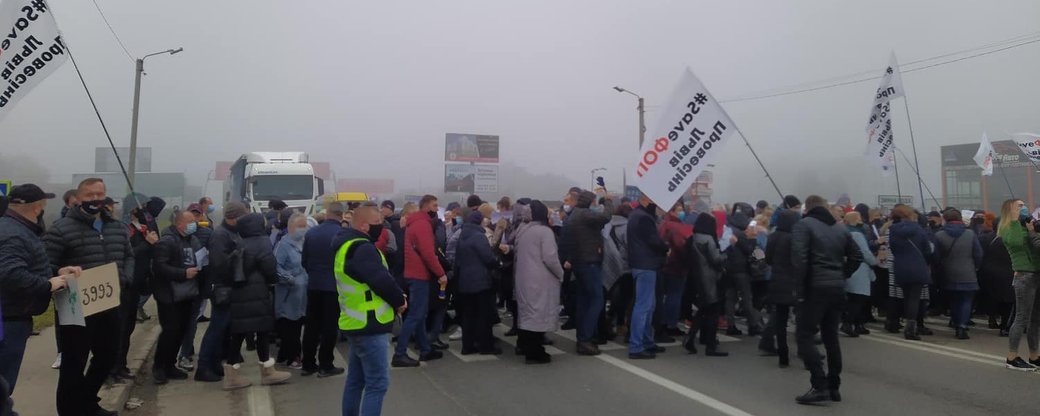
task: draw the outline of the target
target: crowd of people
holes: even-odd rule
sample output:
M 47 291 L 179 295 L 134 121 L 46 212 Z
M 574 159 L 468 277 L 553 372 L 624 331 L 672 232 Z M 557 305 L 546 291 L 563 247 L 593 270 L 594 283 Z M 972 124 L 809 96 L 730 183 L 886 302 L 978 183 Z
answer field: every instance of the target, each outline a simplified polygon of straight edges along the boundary
M 236 391 L 254 383 L 242 374 L 243 349 L 256 353 L 261 385 L 285 384 L 294 374 L 324 378 L 345 373 L 334 361 L 336 343 L 349 343 L 342 414 L 378 414 L 389 385 L 389 367 L 411 367 L 442 358 L 449 341 L 461 341 L 461 355 L 504 353 L 492 328 L 500 322 L 509 328 L 502 336 L 517 337 L 514 352 L 530 365 L 551 364 L 549 333 L 574 328 L 577 355 L 598 355 L 609 340 L 626 342 L 630 360 L 653 359 L 667 350 L 660 345 L 678 341 L 684 353 L 726 358 L 718 335 L 757 337 L 760 353 L 777 357 L 780 368 L 791 365 L 787 324 L 794 319 L 797 354 L 811 374 L 811 390 L 796 399 L 800 404 L 840 400 L 842 359 L 838 333 L 852 338 L 870 334 L 865 324 L 883 320 L 885 330 L 915 341 L 934 334 L 924 323 L 927 316 L 947 315 L 957 339 L 968 339 L 974 316 L 988 316 L 988 325 L 1009 338 L 1008 369 L 1033 370 L 1040 365 L 1040 233 L 1023 200 L 1008 200 L 998 213 L 963 211 L 951 207 L 925 214 L 900 204 L 885 212 L 841 197 L 834 205 L 814 194 L 803 201 L 790 194 L 775 206 L 764 201 L 709 207 L 682 201 L 660 208 L 644 194 L 633 201 L 572 187 L 560 201 L 502 198 L 493 205 L 474 195 L 441 209 L 437 196 L 428 195 L 397 210 L 395 202 L 349 204 L 330 203 L 310 217 L 272 200 L 266 213 L 252 213 L 240 202 L 225 203 L 219 225 L 210 216 L 218 211 L 208 197 L 175 212 L 164 230 L 156 222 L 166 204 L 158 198 L 133 193 L 119 203 L 110 198 L 101 179 L 87 179 L 65 194 L 61 218 L 46 226 L 42 211 L 53 195 L 29 183 L 11 189 L 0 222 L 0 395 L 6 401 L 0 415 L 11 414 L 10 393 L 15 387 L 33 317 L 45 312 L 53 295 L 88 269 L 115 262 L 119 270 L 120 306 L 86 317 L 83 325 L 57 323 L 59 381 L 56 394 L 58 415 L 113 415 L 99 406 L 98 391 L 105 382 L 134 378 L 125 362 L 134 325 L 150 318 L 142 306 L 154 298 L 161 328 L 150 373 L 156 385 L 192 378 Z M 1017 352 L 1024 334 L 1030 351 L 1025 359 Z M 196 351 L 198 322 L 209 322 Z

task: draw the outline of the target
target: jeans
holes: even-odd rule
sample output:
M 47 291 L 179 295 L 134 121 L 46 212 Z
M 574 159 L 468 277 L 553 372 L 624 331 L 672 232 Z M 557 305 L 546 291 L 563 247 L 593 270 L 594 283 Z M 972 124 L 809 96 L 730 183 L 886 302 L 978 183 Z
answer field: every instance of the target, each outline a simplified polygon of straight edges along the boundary
M 9 393 L 13 392 L 17 381 L 26 346 L 27 340 L 30 336 L 33 328 L 33 324 L 32 320 L 20 320 L 16 321 L 3 321 L 3 339 L 0 343 L 0 377 L 6 380 L 9 386 Z
M 305 370 L 312 371 L 322 368 L 328 369 L 334 367 L 333 358 L 335 346 L 339 339 L 339 330 L 338 321 L 340 312 L 337 292 L 309 290 L 308 294 L 305 324 L 302 341 L 302 361 Z
M 657 272 L 652 270 L 632 269 L 633 277 L 635 281 L 635 302 L 633 307 L 630 330 L 629 353 L 633 354 L 642 352 L 654 346 L 652 319 L 655 306 L 655 293 Z
M 575 291 L 576 297 L 576 308 L 575 315 L 577 319 L 576 336 L 578 342 L 592 342 L 595 336 L 596 328 L 600 313 L 604 306 L 602 275 L 602 269 L 600 264 L 592 263 L 581 263 L 573 265 L 576 287 Z M 653 289 L 651 285 L 651 297 Z
M 199 311 L 205 307 L 204 300 L 200 298 L 191 302 L 190 317 L 185 330 L 180 349 L 179 357 L 193 357 L 196 352 L 194 345 L 197 329 L 198 319 L 203 313 Z
M 1015 311 L 1014 320 L 1009 331 L 1009 349 L 1011 353 L 1017 354 L 1022 335 L 1025 331 L 1030 354 L 1040 352 L 1040 346 L 1038 340 L 1040 333 L 1040 307 L 1037 307 L 1036 302 L 1040 297 L 1038 293 L 1040 289 L 1040 278 L 1037 274 L 1016 272 L 1012 285 L 1015 293 Z
M 430 352 L 431 348 L 426 330 L 426 320 L 431 286 L 430 282 L 422 280 L 407 279 L 409 297 L 408 295 L 409 307 L 401 329 L 395 349 L 395 356 L 405 356 L 410 342 L 413 336 L 419 347 L 420 353 L 424 354 Z
M 156 346 L 155 358 L 153 364 L 153 369 L 168 370 L 175 366 L 177 359 L 177 352 L 192 319 L 193 301 L 186 301 L 170 303 L 158 302 L 158 312 L 160 324 L 162 329 Z
M 115 364 L 118 347 L 119 329 L 119 312 L 115 308 L 85 318 L 86 327 L 69 325 L 60 327 L 62 360 L 56 392 L 57 412 L 59 416 L 77 416 L 96 411 L 99 407 L 98 392 L 111 372 Z
M 796 334 L 799 355 L 804 362 L 811 375 L 811 384 L 813 388 L 824 390 L 828 389 L 837 390 L 840 386 L 840 374 L 842 370 L 842 359 L 838 336 L 838 330 L 845 305 L 844 296 L 833 296 L 807 300 L 799 305 Z M 814 335 L 819 331 L 825 347 L 828 369 L 825 373 L 823 369 L 822 357 L 815 344 Z
M 655 310 L 655 314 L 658 318 L 659 327 L 674 329 L 678 327 L 678 323 L 682 298 L 685 286 L 685 279 L 679 276 L 669 275 L 661 275 L 658 284 L 661 288 L 660 307 Z
M 971 314 L 976 291 L 971 290 L 965 291 L 951 290 L 947 291 L 950 302 L 951 316 L 953 323 L 956 328 L 967 329 Z
M 204 335 L 199 351 L 197 365 L 198 369 L 208 369 L 212 371 L 217 372 L 224 357 L 224 346 L 231 320 L 229 305 L 219 306 L 213 305 L 211 312 L 211 320 Z
M 348 336 L 349 349 L 348 368 L 342 403 L 342 416 L 377 416 L 381 414 L 382 404 L 390 382 L 389 363 L 386 358 L 389 347 L 389 334 L 378 334 L 380 335 Z

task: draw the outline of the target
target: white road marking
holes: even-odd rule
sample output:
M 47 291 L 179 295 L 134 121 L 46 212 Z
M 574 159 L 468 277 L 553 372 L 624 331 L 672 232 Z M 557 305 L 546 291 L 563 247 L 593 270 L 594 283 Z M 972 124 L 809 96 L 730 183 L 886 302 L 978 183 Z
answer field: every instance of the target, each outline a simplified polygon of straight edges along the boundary
M 612 356 L 603 354 L 596 357 L 601 360 L 616 367 L 674 392 L 691 400 L 698 402 L 719 412 L 731 416 L 752 416 L 751 414 L 725 403 L 699 392 L 636 366 Z
M 1004 358 L 975 353 L 969 354 L 951 352 L 935 348 L 944 346 L 921 342 L 910 342 L 898 340 L 893 337 L 872 335 L 870 336 L 861 336 L 860 338 L 869 340 L 926 352 L 979 363 L 988 365 L 1005 366 Z M 973 355 L 977 355 L 990 358 L 981 358 Z
M 506 326 L 500 325 L 496 325 L 493 329 L 496 337 L 507 344 L 515 348 L 517 344 L 516 337 L 510 337 L 504 336 Z M 552 356 L 561 355 L 566 355 L 566 352 L 554 346 L 549 345 L 544 347 L 547 353 Z
M 475 353 L 467 355 L 463 355 L 461 352 L 461 346 L 459 342 L 449 342 L 449 352 L 461 361 L 465 363 L 498 360 L 498 357 L 494 355 L 483 355 Z
M 274 416 L 274 405 L 270 393 L 270 386 L 259 386 L 255 385 L 249 388 L 248 403 L 250 416 Z

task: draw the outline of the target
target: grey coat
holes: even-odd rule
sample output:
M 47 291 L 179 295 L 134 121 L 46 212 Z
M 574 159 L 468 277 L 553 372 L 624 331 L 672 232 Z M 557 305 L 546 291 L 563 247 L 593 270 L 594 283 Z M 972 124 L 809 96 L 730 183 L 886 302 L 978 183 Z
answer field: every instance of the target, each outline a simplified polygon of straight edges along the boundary
M 972 230 L 966 228 L 963 224 L 956 223 L 948 225 L 936 235 L 941 255 L 942 269 L 943 274 L 942 279 L 944 285 L 949 289 L 956 289 L 958 285 L 974 286 L 978 284 L 977 271 L 981 266 L 983 251 L 976 235 Z
M 515 296 L 518 306 L 518 324 L 521 329 L 536 332 L 551 332 L 557 330 L 560 305 L 560 287 L 564 274 L 558 255 L 555 237 L 551 228 L 540 223 L 525 223 L 518 228 L 515 235 Z
M 602 269 L 603 284 L 605 289 L 609 290 L 623 274 L 630 273 L 627 252 L 627 227 L 628 219 L 622 216 L 614 215 L 609 223 L 605 225 L 601 233 L 604 241 L 604 255 Z

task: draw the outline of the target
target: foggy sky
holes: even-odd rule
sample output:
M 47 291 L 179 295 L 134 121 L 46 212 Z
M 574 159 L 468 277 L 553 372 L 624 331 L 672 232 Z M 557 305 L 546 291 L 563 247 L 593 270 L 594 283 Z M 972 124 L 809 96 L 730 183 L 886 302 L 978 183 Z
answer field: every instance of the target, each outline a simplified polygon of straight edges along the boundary
M 307 151 L 314 160 L 329 160 L 338 177 L 388 177 L 397 179 L 398 189 L 421 186 L 437 192 L 442 188 L 444 133 L 451 132 L 500 135 L 502 157 L 536 173 L 555 172 L 587 187 L 590 168 L 609 167 L 608 187 L 619 187 L 621 167 L 633 166 L 637 156 L 636 99 L 611 89 L 615 84 L 644 95 L 648 104 L 647 126 L 656 125 L 657 112 L 685 66 L 690 66 L 719 100 L 871 70 L 880 74 L 892 49 L 902 63 L 965 49 L 1037 31 L 1040 2 L 899 1 L 845 2 L 817 1 L 508 1 L 382 2 L 234 0 L 157 2 L 98 0 L 116 31 L 134 56 L 184 46 L 183 54 L 148 58 L 143 90 L 139 146 L 153 147 L 153 172 L 189 172 L 189 180 L 201 184 L 216 160 L 231 160 L 246 151 Z M 831 199 L 846 191 L 857 201 L 895 193 L 894 178 L 882 178 L 864 162 L 865 128 L 876 80 L 810 93 L 723 105 L 773 173 L 784 193 L 818 193 Z M 1040 43 L 904 75 L 923 176 L 940 199 L 939 145 L 976 142 L 984 130 L 996 141 L 1006 132 L 1039 131 L 1036 97 L 1040 97 Z M 93 169 L 93 148 L 108 144 L 69 62 L 31 93 L 0 125 L 1 153 L 34 158 L 51 167 L 54 182 Z M 89 1 L 50 0 L 59 26 L 96 99 L 117 145 L 128 146 L 134 67 Z M 716 163 L 716 201 L 779 199 L 736 135 Z M 903 100 L 893 105 L 895 141 L 912 157 Z M 904 194 L 917 189 L 912 174 L 899 156 Z

